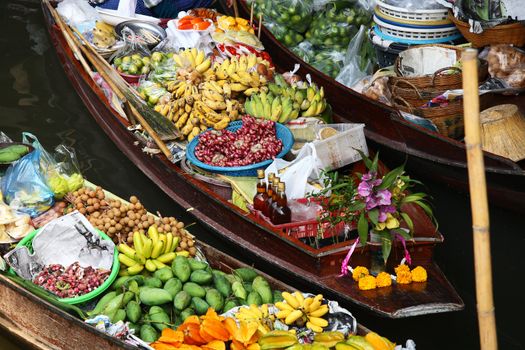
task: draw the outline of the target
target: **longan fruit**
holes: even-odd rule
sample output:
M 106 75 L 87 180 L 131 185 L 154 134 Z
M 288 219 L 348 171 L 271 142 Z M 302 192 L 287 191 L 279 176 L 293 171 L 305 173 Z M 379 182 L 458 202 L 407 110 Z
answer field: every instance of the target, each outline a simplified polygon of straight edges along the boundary
M 180 229 L 184 227 L 184 223 L 182 222 L 178 222 L 176 225 L 177 228 Z
M 190 255 L 195 256 L 196 252 L 196 248 L 194 247 L 190 247 L 188 250 L 190 254 Z
M 138 198 L 135 196 L 131 196 L 129 201 L 133 204 L 134 204 L 138 202 Z

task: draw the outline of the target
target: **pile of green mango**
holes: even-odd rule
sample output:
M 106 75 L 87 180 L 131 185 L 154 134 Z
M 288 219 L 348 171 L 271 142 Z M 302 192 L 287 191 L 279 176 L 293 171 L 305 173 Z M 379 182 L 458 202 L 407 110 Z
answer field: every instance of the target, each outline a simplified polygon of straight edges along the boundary
M 283 300 L 280 291 L 272 290 L 268 282 L 254 270 L 250 268 L 239 268 L 227 274 L 219 270 L 213 269 L 205 262 L 182 256 L 177 256 L 173 261 L 172 266 L 160 269 L 149 275 L 121 276 L 112 285 L 109 292 L 100 299 L 95 307 L 88 315 L 107 315 L 113 324 L 121 320 L 130 322 L 130 328 L 135 330 L 135 334 L 145 341 L 150 342 L 157 340 L 163 329 L 169 327 L 175 329 L 188 317 L 192 315 L 204 315 L 211 306 L 218 314 L 223 313 L 236 306 L 243 305 L 270 303 Z
M 313 4 L 313 0 L 280 0 L 276 1 L 268 0 L 254 0 L 254 10 L 258 19 L 260 14 L 264 17 L 265 21 L 273 21 L 290 29 L 299 33 L 304 33 L 307 29 L 312 19 Z

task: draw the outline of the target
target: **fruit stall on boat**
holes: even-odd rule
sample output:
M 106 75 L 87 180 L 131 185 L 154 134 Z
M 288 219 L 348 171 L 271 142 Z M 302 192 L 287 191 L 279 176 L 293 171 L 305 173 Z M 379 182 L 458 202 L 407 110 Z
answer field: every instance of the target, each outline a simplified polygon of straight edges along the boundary
M 35 349 L 57 349 L 86 348 L 123 349 L 234 348 L 269 349 L 282 348 L 351 349 L 354 345 L 378 349 L 394 349 L 395 344 L 359 324 L 350 312 L 320 294 L 303 293 L 195 239 L 182 222 L 174 218 L 151 214 L 133 194 L 127 201 L 83 179 L 76 164 L 73 148 L 59 146 L 54 153 L 48 153 L 34 136 L 25 134 L 23 143 L 6 142 L 0 151 L 7 160 L 3 162 L 0 240 L 3 257 L 0 276 L 1 302 L 0 327 Z M 414 348 L 413 342 L 407 341 L 407 348 Z
M 420 192 L 411 195 L 405 190 L 411 182 L 401 167 L 390 172 L 379 162 L 371 159 L 367 162 L 378 183 L 384 174 L 388 188 L 377 188 L 370 194 L 401 192 L 408 203 L 397 202 L 398 208 L 378 205 L 368 216 L 364 197 L 359 197 L 362 203 L 353 203 L 357 196 L 344 191 L 340 194 L 352 202 L 352 206 L 338 209 L 348 210 L 334 219 L 347 217 L 337 225 L 328 214 L 323 222 L 313 219 L 276 225 L 258 211 L 249 210 L 253 196 L 246 195 L 246 191 L 255 194 L 256 166 L 234 163 L 238 167 L 224 166 L 228 162 L 245 162 L 247 158 L 228 160 L 223 153 L 218 158 L 223 166 L 211 165 L 199 147 L 199 139 L 212 142 L 207 146 L 218 152 L 218 145 L 213 143 L 215 136 L 221 135 L 222 142 L 240 135 L 238 131 L 266 135 L 278 152 L 285 152 L 278 147 L 290 147 L 290 128 L 260 117 L 267 113 L 270 91 L 260 85 L 274 71 L 264 51 L 251 52 L 243 58 L 228 58 L 213 63 L 197 50 L 188 49 L 173 53 L 158 54 L 161 62 L 169 62 L 172 72 L 159 66 L 150 73 L 160 79 L 184 74 L 178 81 L 166 80 L 163 85 L 143 79 L 136 90 L 130 88 L 108 62 L 95 53 L 95 48 L 81 44 L 82 37 L 75 36 L 69 28 L 59 26 L 48 7 L 43 6 L 49 32 L 63 66 L 74 87 L 97 122 L 124 154 L 161 188 L 164 192 L 212 230 L 228 244 L 238 248 L 241 256 L 258 266 L 270 269 L 302 288 L 307 288 L 338 300 L 347 307 L 358 305 L 368 311 L 395 318 L 463 309 L 463 302 L 432 259 L 434 248 L 444 240 L 431 218 L 431 211 Z M 348 274 L 351 268 L 361 265 L 371 267 L 372 260 L 382 261 L 379 267 L 391 274 L 404 257 L 414 267 L 421 264 L 429 275 L 425 282 L 404 284 L 395 282 L 382 288 L 360 286 Z M 275 82 L 268 82 L 272 89 L 282 92 L 281 98 L 273 98 L 272 105 L 276 100 L 277 120 L 281 118 L 284 110 L 298 117 L 319 101 L 321 111 L 330 109 L 322 96 L 324 92 L 314 82 L 294 96 L 308 102 L 302 106 L 296 101 L 289 106 L 294 87 L 280 74 Z M 161 130 L 174 130 L 185 134 L 182 139 L 191 139 L 185 152 L 179 150 L 185 145 L 180 139 L 169 143 L 168 157 L 187 153 L 187 158 L 175 163 L 158 150 L 167 149 L 165 142 L 154 142 L 142 133 L 132 130 L 144 120 L 144 114 Z M 120 93 L 127 101 L 124 114 L 121 108 L 110 105 L 104 90 L 99 86 L 100 76 L 94 73 L 86 58 L 115 90 L 111 98 Z M 363 161 L 347 166 L 339 179 L 340 185 L 356 189 L 358 179 L 350 175 L 368 171 Z M 313 128 L 325 129 L 323 134 L 336 140 L 345 135 L 364 141 L 355 125 L 349 132 L 338 131 L 339 125 L 332 127 L 314 124 Z M 241 76 L 234 70 L 243 65 L 247 68 L 248 62 L 257 64 L 257 70 L 249 71 L 252 78 L 258 74 L 258 86 L 250 88 L 241 82 Z M 213 127 L 224 128 L 229 120 L 242 115 L 245 108 L 252 109 L 257 118 L 247 116 L 227 127 L 228 132 L 206 131 L 197 137 L 201 128 Z M 312 140 L 316 137 L 311 126 L 303 127 L 295 131 L 298 139 Z M 319 196 L 315 198 L 300 198 L 308 203 L 316 203 L 317 208 L 329 208 L 328 197 Z M 267 130 L 253 129 L 275 125 L 278 141 Z M 85 62 L 76 60 L 74 50 L 83 50 Z M 226 83 L 227 79 L 213 80 L 224 74 L 240 81 Z M 379 233 L 371 242 L 367 233 L 376 229 Z M 200 10 L 194 17 L 202 13 L 211 17 L 214 11 Z M 256 164 L 263 168 L 271 164 L 271 159 Z M 242 175 L 253 175 L 249 177 L 231 176 L 231 170 Z M 178 62 L 188 65 L 186 69 L 176 69 Z M 312 185 L 304 181 L 303 186 L 323 187 L 320 183 Z M 339 162 L 349 159 L 332 159 L 335 165 Z M 327 143 L 328 139 L 318 141 L 319 146 Z M 288 180 L 287 189 L 296 184 Z M 239 102 L 233 96 L 242 99 L 248 106 Z M 260 98 L 266 93 L 265 106 Z M 249 88 L 251 96 L 242 96 Z M 241 178 L 248 181 L 249 187 L 242 183 Z M 300 209 L 306 206 L 297 200 Z M 236 34 L 243 39 L 248 34 Z M 294 80 L 302 78 L 291 74 Z M 260 151 L 260 144 L 253 149 Z M 349 153 L 361 157 L 357 152 Z
M 484 143 L 484 160 L 487 176 L 488 192 L 491 203 L 516 211 L 522 211 L 525 198 L 525 173 L 523 169 L 523 146 L 518 135 L 501 142 L 501 135 L 511 135 L 514 123 L 519 125 L 525 111 L 524 100 L 520 94 L 525 86 L 523 82 L 523 40 L 525 29 L 522 23 L 506 19 L 507 15 L 496 13 L 488 20 L 487 4 L 472 5 L 466 4 L 455 18 L 451 11 L 440 4 L 446 1 L 411 3 L 407 9 L 402 1 L 377 1 L 374 8 L 365 9 L 351 1 L 330 1 L 318 8 L 310 1 L 301 2 L 299 6 L 288 6 L 289 1 L 258 1 L 239 1 L 238 10 L 241 16 L 252 16 L 257 24 L 262 17 L 261 41 L 274 60 L 279 70 L 286 71 L 297 62 L 301 64 L 298 73 L 302 75 L 310 74 L 317 83 L 324 88 L 336 121 L 366 123 L 365 133 L 368 139 L 383 148 L 385 159 L 401 162 L 406 160 L 408 170 L 420 177 L 442 182 L 466 192 L 468 183 L 463 128 L 462 99 L 442 97 L 446 91 L 461 89 L 460 62 L 456 64 L 454 70 L 433 70 L 417 76 L 400 71 L 400 58 L 416 46 L 457 52 L 456 61 L 460 61 L 460 51 L 466 44 L 480 48 L 480 74 L 481 108 L 486 111 L 482 119 L 486 135 Z M 482 33 L 474 34 L 468 23 L 469 19 L 485 29 Z M 230 14 L 235 12 L 222 1 L 223 10 Z M 506 11 L 514 11 L 519 18 L 519 10 L 513 5 Z M 366 77 L 360 82 L 350 81 L 352 77 Z M 381 68 L 375 75 L 372 66 Z M 359 30 L 362 24 L 366 31 Z M 432 79 L 436 71 L 437 80 Z

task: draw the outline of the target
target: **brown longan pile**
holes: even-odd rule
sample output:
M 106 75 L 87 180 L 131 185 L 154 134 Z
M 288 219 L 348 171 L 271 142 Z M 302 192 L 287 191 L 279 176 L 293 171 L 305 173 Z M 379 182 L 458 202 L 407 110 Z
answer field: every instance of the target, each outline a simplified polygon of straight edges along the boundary
M 72 204 L 65 212 L 69 213 L 76 209 L 81 213 L 85 215 L 92 225 L 109 236 L 115 243 L 126 242 L 128 245 L 133 246 L 133 234 L 136 230 L 142 233 L 146 233 L 149 227 L 155 224 L 159 232 L 167 233 L 170 232 L 176 237 L 180 237 L 180 242 L 176 251 L 187 250 L 193 257 L 196 252 L 193 239 L 184 228 L 184 223 L 179 221 L 173 217 L 164 217 L 157 219 L 148 213 L 136 196 L 131 196 L 129 199 L 130 204 L 124 203 L 117 199 L 106 199 L 105 194 L 101 187 L 97 187 L 94 189 L 84 187 L 66 196 L 68 201 Z

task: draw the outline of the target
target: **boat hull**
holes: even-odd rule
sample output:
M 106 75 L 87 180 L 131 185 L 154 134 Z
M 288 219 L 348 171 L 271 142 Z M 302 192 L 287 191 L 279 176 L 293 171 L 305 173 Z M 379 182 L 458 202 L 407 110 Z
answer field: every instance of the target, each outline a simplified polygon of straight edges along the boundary
M 460 310 L 464 307 L 461 299 L 432 260 L 433 250 L 436 244 L 441 243 L 443 239 L 439 233 L 427 231 L 428 236 L 407 246 L 416 262 L 420 261 L 429 271 L 430 278 L 423 288 L 424 292 L 407 294 L 402 288 L 393 288 L 387 292 L 388 299 L 380 293 L 364 293 L 358 290 L 356 284 L 348 277 L 338 277 L 341 263 L 349 247 L 341 244 L 338 251 L 328 251 L 324 254 L 316 254 L 306 247 L 299 249 L 289 240 L 283 240 L 279 233 L 271 230 L 267 224 L 255 221 L 248 215 L 222 198 L 214 187 L 194 178 L 163 157 L 152 157 L 142 152 L 139 146 L 134 145 L 136 140 L 131 132 L 127 130 L 122 119 L 118 117 L 108 105 L 102 92 L 74 58 L 59 30 L 53 24 L 48 12 L 44 9 L 51 38 L 64 69 L 73 86 L 98 124 L 123 153 L 164 192 L 185 209 L 191 209 L 191 213 L 205 226 L 215 233 L 227 244 L 237 249 L 239 254 L 245 261 L 249 261 L 262 270 L 277 275 L 282 279 L 302 289 L 322 293 L 327 297 L 336 298 L 348 307 L 358 305 L 369 311 L 388 317 L 394 318 L 411 316 L 432 312 L 444 312 Z M 356 259 L 367 260 L 367 254 L 356 254 Z M 393 252 L 400 252 L 398 244 Z M 394 253 L 393 258 L 401 255 Z

